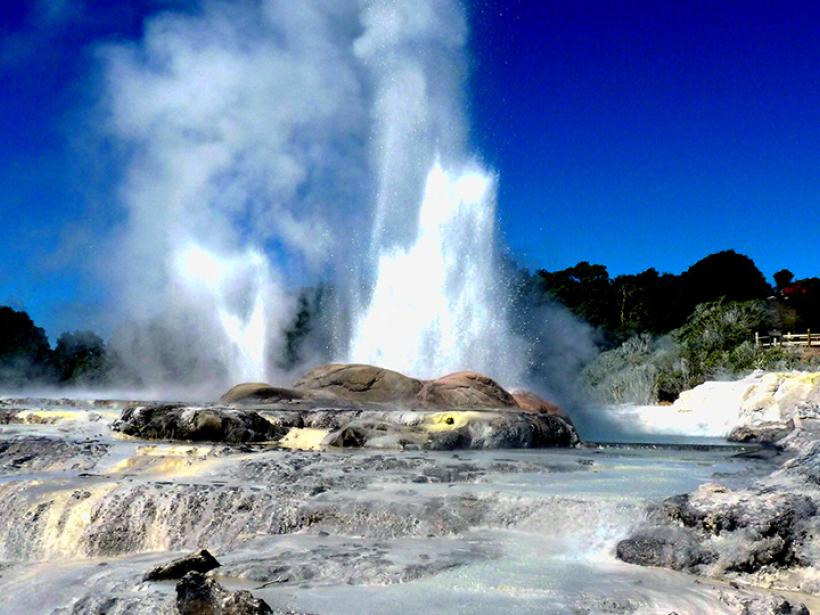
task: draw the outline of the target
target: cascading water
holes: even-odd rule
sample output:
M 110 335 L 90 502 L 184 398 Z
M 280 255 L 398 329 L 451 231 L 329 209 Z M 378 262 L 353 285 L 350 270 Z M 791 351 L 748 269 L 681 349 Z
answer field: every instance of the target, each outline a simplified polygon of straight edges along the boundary
M 427 175 L 414 241 L 409 247 L 396 246 L 382 248 L 375 264 L 375 280 L 369 304 L 362 311 L 355 325 L 350 348 L 350 360 L 375 364 L 425 377 L 468 368 L 490 372 L 499 377 L 503 377 L 501 345 L 506 343 L 504 306 L 499 302 L 494 272 L 495 179 L 479 168 L 447 169 L 437 159 Z

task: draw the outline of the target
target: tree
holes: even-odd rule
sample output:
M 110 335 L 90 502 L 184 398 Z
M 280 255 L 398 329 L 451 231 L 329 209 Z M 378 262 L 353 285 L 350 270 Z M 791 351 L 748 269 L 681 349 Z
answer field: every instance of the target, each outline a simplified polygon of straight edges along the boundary
M 67 383 L 91 383 L 98 382 L 103 379 L 106 365 L 106 349 L 102 338 L 90 331 L 76 331 L 72 333 L 66 332 L 59 337 L 54 352 L 54 363 L 58 371 L 60 381 Z
M 27 313 L 3 306 L 0 310 L 0 385 L 18 388 L 33 383 L 42 383 L 48 381 L 53 375 L 50 345 L 43 329 L 35 325 Z
M 732 250 L 728 250 L 709 255 L 697 262 L 681 275 L 682 288 L 686 314 L 690 313 L 696 305 L 717 300 L 722 298 L 728 301 L 745 301 L 768 298 L 773 291 L 766 281 L 764 276 L 749 257 L 737 253 Z
M 572 312 L 586 320 L 590 324 L 609 332 L 614 331 L 618 320 L 616 296 L 605 266 L 583 261 L 572 267 L 552 273 L 541 269 L 537 273 L 540 291 L 560 302 Z
M 617 326 L 619 336 L 624 339 L 640 333 L 665 333 L 682 323 L 671 317 L 675 312 L 675 305 L 678 300 L 680 292 L 679 276 L 671 274 L 659 274 L 653 267 L 639 274 L 618 276 L 612 282 L 618 302 L 618 319 Z
M 798 280 L 783 289 L 780 295 L 783 303 L 795 311 L 796 317 L 794 323 L 795 329 L 802 330 L 810 329 L 814 332 L 820 332 L 820 278 L 814 277 Z
M 786 269 L 782 269 L 774 274 L 775 285 L 777 290 L 781 291 L 793 283 L 794 275 L 790 270 Z

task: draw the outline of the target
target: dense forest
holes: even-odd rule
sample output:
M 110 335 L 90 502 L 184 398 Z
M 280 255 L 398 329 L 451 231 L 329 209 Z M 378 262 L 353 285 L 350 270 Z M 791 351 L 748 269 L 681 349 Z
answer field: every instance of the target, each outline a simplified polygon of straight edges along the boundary
M 758 369 L 812 368 L 820 364 L 820 356 L 783 347 L 756 347 L 754 333 L 820 330 L 820 278 L 797 279 L 786 269 L 776 272 L 771 286 L 750 258 L 732 251 L 724 251 L 702 258 L 680 274 L 660 273 L 653 268 L 637 274 L 610 277 L 605 265 L 583 262 L 563 270 L 510 273 L 508 289 L 516 333 L 533 341 L 532 378 L 548 368 L 547 362 L 538 356 L 538 307 L 558 304 L 591 326 L 599 353 L 581 366 L 579 383 L 592 397 L 601 401 L 649 403 L 674 399 L 680 392 L 709 378 L 734 377 Z M 25 312 L 0 306 L 0 388 L 7 390 L 33 386 L 141 386 L 146 378 L 130 371 L 121 354 L 150 338 L 163 341 L 153 359 L 183 377 L 189 366 L 179 361 L 173 347 L 192 344 L 164 326 L 162 320 L 122 326 L 107 343 L 92 331 L 64 332 L 52 348 L 45 333 Z M 284 370 L 295 367 L 308 356 L 320 356 L 322 317 L 333 288 L 326 284 L 299 292 L 297 313 L 285 333 L 281 356 L 271 357 L 272 363 Z

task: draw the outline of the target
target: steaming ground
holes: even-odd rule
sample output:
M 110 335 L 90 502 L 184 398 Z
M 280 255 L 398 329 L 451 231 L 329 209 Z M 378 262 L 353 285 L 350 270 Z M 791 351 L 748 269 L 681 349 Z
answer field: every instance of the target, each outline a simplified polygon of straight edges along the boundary
M 276 608 L 324 614 L 403 612 L 412 613 L 495 612 L 578 613 L 733 612 L 721 599 L 722 588 L 675 573 L 627 565 L 614 559 L 614 545 L 641 519 L 644 502 L 689 490 L 716 477 L 729 486 L 743 485 L 769 468 L 765 463 L 733 458 L 734 448 L 593 447 L 584 449 L 439 453 L 317 453 L 286 451 L 260 445 L 233 447 L 217 444 L 175 444 L 115 437 L 109 427 L 122 402 L 6 401 L 18 410 L 30 406 L 22 421 L 0 426 L 0 492 L 5 508 L 0 524 L 1 592 L 3 613 L 173 613 L 173 584 L 143 582 L 142 575 L 155 565 L 199 547 L 208 547 L 222 563 L 216 578 L 228 588 L 248 588 Z

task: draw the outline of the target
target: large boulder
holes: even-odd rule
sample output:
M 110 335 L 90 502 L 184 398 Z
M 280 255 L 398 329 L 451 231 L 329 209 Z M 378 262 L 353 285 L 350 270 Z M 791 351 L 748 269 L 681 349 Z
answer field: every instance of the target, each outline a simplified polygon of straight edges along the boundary
M 189 572 L 178 582 L 176 588 L 177 598 L 176 602 L 180 615 L 269 615 L 274 612 L 265 601 L 254 597 L 250 592 L 245 590 L 233 591 L 228 590 L 212 579 L 199 572 Z
M 359 402 L 387 402 L 412 404 L 422 387 L 422 382 L 391 370 L 368 365 L 356 364 L 330 364 L 314 368 L 294 383 L 294 388 L 301 391 L 320 392 L 330 393 L 342 399 Z
M 421 403 L 426 407 L 449 408 L 494 408 L 517 407 L 514 397 L 492 379 L 479 373 L 471 371 L 462 371 L 447 375 L 425 383 L 418 396 Z
M 112 429 L 127 435 L 149 439 L 157 439 L 240 443 L 276 440 L 287 433 L 287 428 L 274 425 L 255 412 L 221 407 L 189 407 L 180 405 L 154 404 L 155 405 L 135 406 L 126 408 L 119 419 L 112 424 Z

